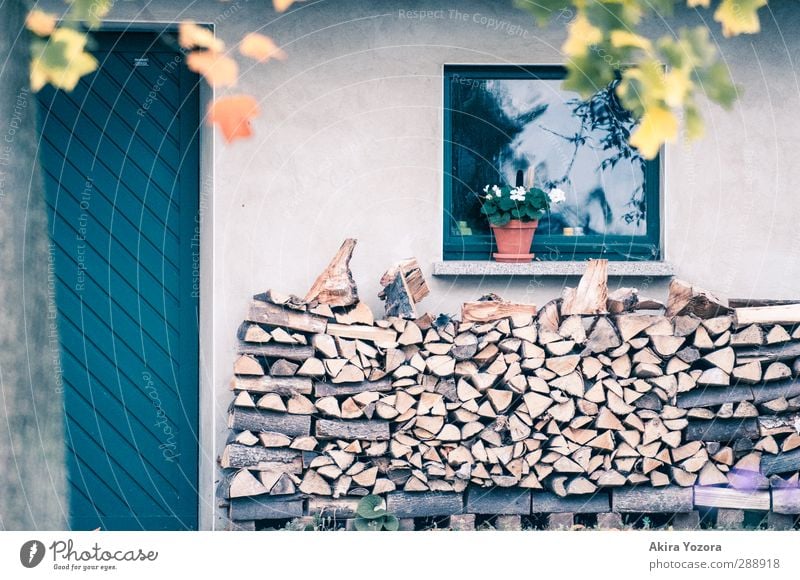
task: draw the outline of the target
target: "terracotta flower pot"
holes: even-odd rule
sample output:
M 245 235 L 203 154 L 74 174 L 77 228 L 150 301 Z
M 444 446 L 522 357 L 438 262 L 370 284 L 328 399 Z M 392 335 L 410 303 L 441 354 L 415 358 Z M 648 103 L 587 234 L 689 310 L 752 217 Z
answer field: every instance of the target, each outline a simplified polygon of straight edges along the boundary
M 507 263 L 527 263 L 532 261 L 534 254 L 530 252 L 535 231 L 538 225 L 538 220 L 523 222 L 519 220 L 510 220 L 507 224 L 500 226 L 490 224 L 496 241 L 498 252 L 493 254 L 495 261 Z

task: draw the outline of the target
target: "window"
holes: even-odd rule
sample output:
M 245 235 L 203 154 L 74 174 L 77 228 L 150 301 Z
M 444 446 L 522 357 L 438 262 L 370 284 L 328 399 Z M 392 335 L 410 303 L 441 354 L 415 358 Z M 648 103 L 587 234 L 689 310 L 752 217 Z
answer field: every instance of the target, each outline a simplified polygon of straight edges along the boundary
M 532 246 L 538 260 L 574 260 L 600 256 L 614 260 L 652 260 L 660 258 L 659 207 L 659 159 L 645 161 L 627 143 L 627 137 L 636 124 L 616 100 L 613 84 L 584 102 L 577 94 L 560 88 L 566 69 L 556 66 L 453 66 L 444 68 L 444 258 L 448 260 L 490 259 L 493 241 L 487 221 L 480 211 L 479 195 L 486 184 L 501 183 L 541 187 L 547 191 L 555 186 L 566 192 L 567 200 L 541 219 Z

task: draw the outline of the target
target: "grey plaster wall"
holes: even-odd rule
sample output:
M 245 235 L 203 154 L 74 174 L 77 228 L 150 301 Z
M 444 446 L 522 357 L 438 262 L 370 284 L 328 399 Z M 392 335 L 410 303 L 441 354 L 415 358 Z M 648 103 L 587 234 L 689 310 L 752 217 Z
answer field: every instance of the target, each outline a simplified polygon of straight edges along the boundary
M 346 236 L 360 239 L 352 266 L 364 300 L 378 310 L 378 277 L 389 263 L 414 254 L 426 268 L 442 256 L 442 66 L 446 63 L 562 63 L 559 48 L 564 38 L 564 19 L 543 30 L 534 26 L 527 15 L 511 8 L 510 1 L 405 1 L 325 0 L 303 3 L 284 15 L 274 14 L 269 1 L 193 2 L 116 3 L 110 18 L 120 21 L 167 23 L 183 17 L 211 23 L 232 50 L 245 32 L 256 31 L 272 36 L 288 55 L 288 60 L 261 65 L 239 58 L 242 69 L 238 90 L 261 99 L 262 116 L 254 123 L 255 138 L 226 146 L 217 135 L 207 149 L 203 195 L 211 217 L 203 227 L 203 277 L 204 299 L 203 376 L 205 397 L 216 399 L 216 432 L 202 447 L 207 469 L 225 439 L 224 413 L 231 398 L 226 388 L 232 362 L 235 332 L 252 294 L 270 287 L 302 294 Z M 800 172 L 796 171 L 800 94 L 795 63 L 800 57 L 800 9 L 795 2 L 774 2 L 771 11 L 761 11 L 765 29 L 760 36 L 726 40 L 712 22 L 713 34 L 736 82 L 746 88 L 734 112 L 707 108 L 708 132 L 701 142 L 668 146 L 665 154 L 663 226 L 666 259 L 674 263 L 680 276 L 720 293 L 735 296 L 787 297 L 800 295 L 800 235 Z M 544 303 L 574 279 L 470 278 L 430 280 L 432 294 L 423 305 L 431 311 L 456 312 L 461 302 L 492 290 L 507 298 Z M 665 281 L 613 279 L 612 285 L 636 285 L 651 296 L 665 297 Z M 204 526 L 210 526 L 213 507 L 208 481 L 204 486 Z M 673 30 L 679 21 L 669 20 L 652 25 L 662 31 Z M 699 23 L 697 14 L 685 13 L 678 20 Z M 419 19 L 413 10 L 435 11 Z M 49 0 L 45 4 L 61 11 L 61 3 Z

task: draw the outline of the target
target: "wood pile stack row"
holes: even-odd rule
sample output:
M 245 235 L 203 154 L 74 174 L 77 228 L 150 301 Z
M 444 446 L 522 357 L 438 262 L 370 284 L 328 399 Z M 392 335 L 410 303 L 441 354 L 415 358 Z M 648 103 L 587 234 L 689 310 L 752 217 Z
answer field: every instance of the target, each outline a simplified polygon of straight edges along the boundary
M 382 296 L 392 316 L 378 319 L 358 297 L 347 266 L 354 244 L 340 252 L 304 299 L 269 292 L 256 296 L 239 331 L 240 344 L 231 385 L 235 395 L 228 420 L 232 435 L 219 460 L 226 476 L 221 489 L 232 521 L 289 518 L 337 508 L 349 514 L 358 498 L 370 494 L 387 495 L 389 510 L 406 517 L 476 513 L 519 513 L 573 511 L 626 511 L 633 504 L 660 508 L 649 511 L 685 511 L 695 505 L 740 504 L 748 509 L 772 509 L 771 488 L 789 490 L 786 502 L 800 510 L 797 486 L 800 462 L 800 304 L 737 307 L 675 280 L 667 304 L 641 298 L 630 288 L 608 294 L 604 261 L 591 261 L 579 286 L 541 308 L 505 302 L 494 296 L 463 305 L 461 320 L 417 314 L 415 305 L 428 291 L 415 260 L 405 261 L 386 272 Z

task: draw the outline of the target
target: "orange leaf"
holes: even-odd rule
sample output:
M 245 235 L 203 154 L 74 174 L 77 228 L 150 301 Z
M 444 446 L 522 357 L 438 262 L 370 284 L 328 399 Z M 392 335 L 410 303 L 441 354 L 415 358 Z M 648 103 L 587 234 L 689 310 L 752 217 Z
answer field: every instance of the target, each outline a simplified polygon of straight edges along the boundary
M 212 102 L 208 111 L 208 122 L 219 126 L 227 142 L 231 142 L 239 138 L 245 138 L 252 135 L 250 121 L 259 115 L 260 111 L 256 101 L 251 95 L 234 95 L 218 98 Z
M 271 38 L 257 33 L 249 33 L 242 39 L 239 50 L 241 54 L 248 57 L 261 62 L 266 62 L 271 59 L 286 60 L 286 54 L 281 48 L 277 46 Z
M 238 73 L 238 65 L 234 60 L 222 54 L 218 54 L 212 51 L 192 51 L 187 57 L 187 65 L 189 69 L 204 76 L 208 83 L 213 86 L 232 86 L 236 84 Z
M 30 31 L 39 36 L 47 36 L 51 34 L 55 28 L 56 24 L 56 19 L 54 15 L 46 13 L 40 10 L 33 10 L 27 15 L 25 25 Z
M 192 21 L 185 21 L 180 23 L 179 28 L 179 43 L 181 47 L 189 49 L 197 47 L 207 49 L 218 52 L 224 50 L 224 42 L 216 37 L 211 30 L 205 27 L 199 26 Z
M 298 0 L 273 0 L 273 5 L 275 10 L 280 13 L 284 12 L 290 7 Z

